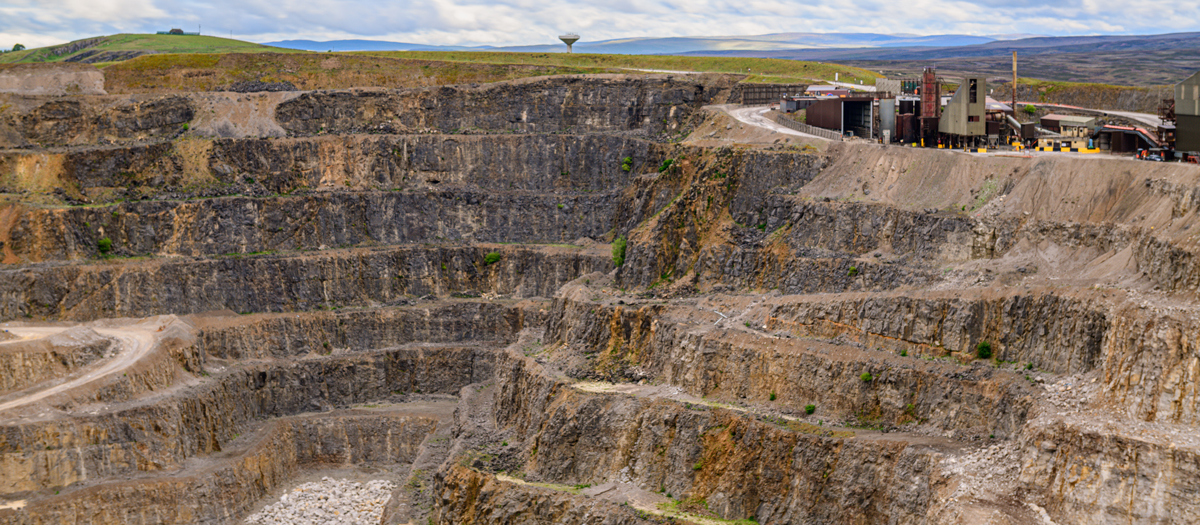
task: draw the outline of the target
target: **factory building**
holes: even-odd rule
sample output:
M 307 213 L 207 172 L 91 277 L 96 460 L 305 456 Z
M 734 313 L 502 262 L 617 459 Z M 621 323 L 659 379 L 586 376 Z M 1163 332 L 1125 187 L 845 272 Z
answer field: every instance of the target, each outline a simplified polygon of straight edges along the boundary
M 1176 119 L 1175 128 L 1176 150 L 1182 152 L 1200 152 L 1200 73 L 1199 71 L 1175 86 L 1175 115 Z

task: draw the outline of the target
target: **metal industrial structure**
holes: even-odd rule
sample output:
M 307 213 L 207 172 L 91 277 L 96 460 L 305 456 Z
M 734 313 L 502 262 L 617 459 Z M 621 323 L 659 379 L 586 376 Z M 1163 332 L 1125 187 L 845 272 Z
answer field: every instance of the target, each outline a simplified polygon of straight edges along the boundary
M 1049 114 L 1040 118 L 1040 122 L 1043 128 L 1058 133 L 1069 136 L 1083 136 L 1084 133 L 1090 134 L 1091 130 L 1095 128 L 1097 121 L 1096 117 L 1053 114 Z
M 836 131 L 844 135 L 849 134 L 856 137 L 870 138 L 874 137 L 875 125 L 875 115 L 874 110 L 875 98 L 871 96 L 851 96 L 819 100 L 809 106 L 806 110 L 806 120 L 808 124 L 822 128 Z
M 573 44 L 579 40 L 580 36 L 576 34 L 571 33 L 571 34 L 560 35 L 559 39 L 567 45 L 568 49 L 568 53 L 573 53 Z
M 926 139 L 931 142 L 935 141 L 939 126 L 938 122 L 941 116 L 941 108 L 940 83 L 937 78 L 935 68 L 927 67 L 923 71 L 920 93 L 921 100 L 919 117 L 920 121 L 920 129 L 918 134 L 921 139 Z
M 945 135 L 955 143 L 972 143 L 977 142 L 977 138 L 985 136 L 987 131 L 984 119 L 986 111 L 986 79 L 982 77 L 966 77 L 945 108 L 938 123 L 938 132 Z
M 1175 86 L 1174 114 L 1175 118 L 1175 147 L 1176 151 L 1200 154 L 1200 72 L 1197 72 Z
M 972 75 L 963 78 L 952 95 L 942 96 L 944 82 L 933 67 L 926 67 L 920 79 L 885 79 L 876 82 L 877 91 L 847 93 L 834 86 L 808 86 L 805 97 L 794 95 L 801 90 L 793 86 L 772 93 L 763 87 L 762 95 L 776 96 L 779 122 L 806 127 L 808 133 L 829 133 L 838 139 L 859 138 L 887 143 L 897 142 L 930 147 L 947 148 L 1036 147 L 1041 151 L 1136 153 L 1139 158 L 1151 160 L 1178 158 L 1200 163 L 1200 73 L 1196 73 L 1175 87 L 1175 100 L 1164 100 L 1158 111 L 1163 123 L 1156 127 L 1117 125 L 1123 121 L 1100 111 L 1065 107 L 1063 112 L 1045 115 L 1036 123 L 1019 121 L 1014 101 L 1012 105 L 988 97 L 988 81 L 984 76 Z M 758 97 L 747 92 L 742 95 L 745 104 Z M 1012 91 L 1017 89 L 1015 54 Z

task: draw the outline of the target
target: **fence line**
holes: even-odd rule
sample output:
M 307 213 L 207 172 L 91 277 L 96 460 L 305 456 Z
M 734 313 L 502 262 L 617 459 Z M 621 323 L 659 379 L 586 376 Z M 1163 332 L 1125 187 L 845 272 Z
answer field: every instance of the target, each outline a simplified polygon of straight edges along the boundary
M 775 114 L 775 121 L 779 124 L 799 132 L 813 135 L 833 141 L 842 141 L 843 137 L 839 133 L 834 131 L 816 127 L 787 118 L 781 114 Z

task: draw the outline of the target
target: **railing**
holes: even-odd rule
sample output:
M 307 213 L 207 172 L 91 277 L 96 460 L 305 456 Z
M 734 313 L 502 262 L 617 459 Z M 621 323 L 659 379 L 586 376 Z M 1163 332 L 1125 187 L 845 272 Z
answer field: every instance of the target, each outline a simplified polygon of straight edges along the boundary
M 787 118 L 782 114 L 775 114 L 775 121 L 779 124 L 797 131 L 833 141 L 842 141 L 843 137 L 838 132 L 816 127 Z

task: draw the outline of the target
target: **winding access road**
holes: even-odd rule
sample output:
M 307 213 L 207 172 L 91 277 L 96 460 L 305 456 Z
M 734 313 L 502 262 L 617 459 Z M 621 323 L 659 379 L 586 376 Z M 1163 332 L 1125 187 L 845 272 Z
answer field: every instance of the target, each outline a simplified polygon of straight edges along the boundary
M 770 111 L 770 107 L 762 106 L 752 106 L 748 107 L 722 107 L 723 110 L 735 119 L 746 124 L 766 129 L 775 132 L 790 135 L 823 140 L 829 140 L 822 137 L 801 132 L 782 126 L 768 118 L 764 114 Z
M 0 412 L 28 405 L 54 395 L 72 390 L 121 371 L 134 364 L 151 352 L 155 345 L 155 330 L 134 326 L 117 328 L 106 328 L 92 327 L 97 333 L 115 340 L 121 349 L 118 354 L 101 362 L 99 365 L 86 370 L 84 374 L 61 384 L 34 391 L 16 399 L 0 404 Z M 66 330 L 71 327 L 12 327 L 7 330 L 20 338 L 2 343 L 7 344 L 18 341 L 48 337 Z

